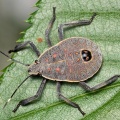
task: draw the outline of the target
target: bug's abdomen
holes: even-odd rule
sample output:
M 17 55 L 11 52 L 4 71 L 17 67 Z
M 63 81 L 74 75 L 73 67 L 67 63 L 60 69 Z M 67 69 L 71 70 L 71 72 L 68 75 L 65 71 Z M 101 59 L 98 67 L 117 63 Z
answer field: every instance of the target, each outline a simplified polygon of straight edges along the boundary
M 92 41 L 85 38 L 80 38 L 74 37 L 76 38 L 69 38 L 60 42 L 56 45 L 50 48 L 40 56 L 40 62 L 45 63 L 44 66 L 45 66 L 44 69 L 43 76 L 52 80 L 63 81 L 73 82 L 77 82 L 86 80 L 94 75 L 99 69 L 102 63 L 102 57 L 101 52 L 97 45 L 93 42 Z

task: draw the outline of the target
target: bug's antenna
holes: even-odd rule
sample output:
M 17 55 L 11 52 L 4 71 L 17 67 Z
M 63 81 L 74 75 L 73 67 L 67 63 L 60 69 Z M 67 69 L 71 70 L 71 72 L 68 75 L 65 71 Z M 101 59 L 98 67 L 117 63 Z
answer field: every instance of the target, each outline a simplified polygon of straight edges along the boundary
M 28 77 L 24 79 L 21 83 L 15 90 L 11 96 L 7 101 L 3 107 L 4 109 L 9 102 L 10 102 L 12 98 L 20 87 L 31 75 L 28 76 Z
M 17 63 L 21 64 L 25 66 L 29 66 L 29 64 L 27 64 L 21 63 L 21 62 L 14 59 L 10 57 L 1 51 L 0 52 L 0 53 L 7 57 L 13 61 Z

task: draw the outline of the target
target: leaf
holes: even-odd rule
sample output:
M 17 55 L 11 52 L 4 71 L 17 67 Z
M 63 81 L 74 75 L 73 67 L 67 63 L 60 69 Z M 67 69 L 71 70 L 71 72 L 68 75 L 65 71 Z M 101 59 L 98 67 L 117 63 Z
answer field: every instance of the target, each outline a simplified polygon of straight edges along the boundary
M 107 87 L 103 88 L 98 91 L 94 92 L 86 92 L 75 83 L 68 83 L 66 82 L 62 84 L 62 92 L 64 96 L 77 103 L 87 113 L 84 117 L 80 114 L 78 110 L 68 105 L 62 101 L 57 99 L 56 90 L 56 83 L 53 81 L 48 81 L 43 94 L 39 100 L 32 104 L 25 107 L 20 107 L 18 111 L 14 114 L 12 111 L 19 101 L 35 94 L 41 82 L 41 78 L 37 77 L 33 77 L 28 80 L 24 84 L 17 92 L 9 104 L 3 110 L 2 108 L 5 103 L 15 89 L 28 75 L 27 69 L 28 68 L 16 63 L 13 63 L 6 68 L 4 74 L 0 78 L 0 113 L 1 111 L 0 119 L 3 120 L 34 120 L 68 120 L 102 120 L 118 120 L 120 117 L 120 79 L 113 84 Z M 88 38 L 95 42 L 101 49 L 104 59 L 102 67 L 100 71 L 93 77 L 89 79 L 88 83 L 91 87 L 106 80 L 112 76 L 116 74 L 120 74 L 120 39 L 119 41 L 120 35 L 119 33 L 120 29 L 120 6 L 120 0 L 111 1 L 113 0 L 85 0 L 49 0 L 49 2 L 44 0 L 39 0 L 36 5 L 39 9 L 31 15 L 27 22 L 31 23 L 31 27 L 27 30 L 22 33 L 26 33 L 23 38 L 18 41 L 22 41 L 32 40 L 38 48 L 41 52 L 41 53 L 48 48 L 44 38 L 45 30 L 52 15 L 52 7 L 56 5 L 56 12 L 57 18 L 54 25 L 52 30 L 51 35 L 52 44 L 54 45 L 59 42 L 57 29 L 59 24 L 71 21 L 82 19 L 89 19 L 93 13 L 93 12 L 97 12 L 97 16 L 91 25 L 87 26 L 79 27 L 72 28 L 65 31 L 65 39 L 74 36 L 80 36 Z M 35 54 L 30 47 L 19 52 L 14 54 L 14 59 L 18 60 L 24 63 L 31 63 L 37 58 Z M 43 42 L 39 43 L 37 42 L 37 38 L 43 38 Z

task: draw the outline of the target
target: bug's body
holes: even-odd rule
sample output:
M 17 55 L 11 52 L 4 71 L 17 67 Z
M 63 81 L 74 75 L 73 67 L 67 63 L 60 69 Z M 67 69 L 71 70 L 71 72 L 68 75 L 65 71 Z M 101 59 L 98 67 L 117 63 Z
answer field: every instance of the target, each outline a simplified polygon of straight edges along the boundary
M 53 16 L 49 23 L 47 28 L 45 32 L 45 37 L 48 44 L 50 48 L 40 55 L 40 53 L 36 46 L 30 41 L 27 41 L 21 44 L 17 45 L 14 49 L 9 51 L 9 53 L 13 52 L 17 52 L 24 48 L 29 43 L 38 57 L 38 61 L 37 59 L 33 64 L 30 65 L 22 63 L 16 60 L 11 58 L 7 55 L 1 51 L 0 52 L 1 53 L 15 62 L 20 63 L 26 66 L 29 66 L 28 73 L 29 71 L 30 76 L 29 76 L 19 85 L 5 104 L 4 108 L 14 95 L 18 89 L 27 79 L 33 75 L 40 75 L 44 78 L 43 79 L 38 90 L 34 96 L 21 100 L 17 105 L 13 111 L 14 112 L 16 112 L 19 107 L 19 106 L 23 106 L 27 105 L 31 103 L 42 95 L 42 93 L 47 81 L 47 79 L 57 81 L 57 91 L 58 97 L 73 107 L 78 109 L 82 114 L 83 115 L 85 115 L 85 112 L 83 112 L 79 105 L 71 101 L 64 96 L 62 94 L 60 90 L 62 81 L 73 82 L 79 82 L 79 85 L 83 88 L 88 91 L 93 91 L 106 86 L 116 81 L 120 76 L 120 75 L 115 75 L 109 79 L 93 87 L 89 87 L 86 83 L 85 80 L 86 80 L 91 77 L 100 69 L 102 62 L 102 57 L 101 52 L 97 45 L 95 43 L 88 39 L 79 37 L 75 37 L 64 39 L 64 30 L 63 32 L 64 27 L 71 27 L 89 25 L 91 24 L 96 15 L 96 13 L 95 12 L 89 20 L 81 20 L 60 24 L 58 28 L 58 32 L 60 41 L 59 43 L 53 46 L 52 46 L 50 38 L 50 33 L 54 22 L 56 17 L 55 11 L 55 7 L 53 7 Z M 40 39 L 37 41 L 41 41 L 41 37 Z
M 102 57 L 101 52 L 97 45 L 93 42 L 92 41 L 85 38 L 77 37 L 73 37 L 64 40 L 60 42 L 54 46 L 45 51 L 38 59 L 38 62 L 30 66 L 29 70 L 31 71 L 30 74 L 40 74 L 44 77 L 50 80 L 60 81 L 75 82 L 85 81 L 86 80 L 95 74 L 99 69 L 102 63 Z M 91 52 L 92 58 L 88 61 L 84 61 L 82 53 L 83 50 L 87 50 Z

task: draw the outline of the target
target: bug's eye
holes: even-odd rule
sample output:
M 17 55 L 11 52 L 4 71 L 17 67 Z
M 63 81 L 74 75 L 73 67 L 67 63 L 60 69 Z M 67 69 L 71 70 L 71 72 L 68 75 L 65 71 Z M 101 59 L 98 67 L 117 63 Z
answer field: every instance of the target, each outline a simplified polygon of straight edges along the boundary
M 28 68 L 28 72 L 31 72 L 33 70 L 29 69 Z
M 91 60 L 92 56 L 90 51 L 86 50 L 82 50 L 82 57 L 85 62 L 86 60 L 86 62 Z
M 39 63 L 38 60 L 35 60 L 35 63 L 38 64 Z

